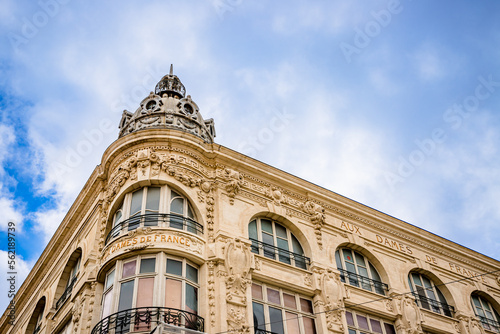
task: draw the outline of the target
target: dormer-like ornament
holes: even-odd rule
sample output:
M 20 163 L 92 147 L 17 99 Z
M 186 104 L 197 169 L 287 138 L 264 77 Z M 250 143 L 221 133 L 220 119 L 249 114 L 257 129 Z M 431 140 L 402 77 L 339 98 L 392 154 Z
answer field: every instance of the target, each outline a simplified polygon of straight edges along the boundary
M 185 98 L 185 88 L 177 76 L 173 75 L 173 68 L 171 65 L 170 73 L 162 78 L 155 88 L 155 92 L 151 92 L 148 97 L 141 101 L 140 107 L 134 113 L 124 110 L 119 126 L 120 132 L 119 137 L 138 131 L 151 128 L 162 128 L 179 130 L 193 134 L 203 139 L 205 142 L 212 143 L 215 136 L 215 131 L 213 119 L 204 120 L 199 112 L 199 108 L 189 95 Z

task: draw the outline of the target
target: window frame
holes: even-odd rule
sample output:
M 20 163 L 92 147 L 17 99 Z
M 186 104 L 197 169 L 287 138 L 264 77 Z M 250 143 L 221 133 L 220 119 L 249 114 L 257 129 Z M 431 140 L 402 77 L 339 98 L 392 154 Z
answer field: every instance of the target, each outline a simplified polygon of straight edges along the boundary
M 349 309 L 345 311 L 346 322 L 348 329 L 347 334 L 357 334 L 370 333 L 377 334 L 375 333 L 382 334 L 397 334 L 396 329 L 394 323 L 383 319 L 376 316 L 372 316 L 368 314 Z M 367 323 L 369 327 L 368 329 L 364 328 L 361 328 L 358 322 L 358 315 L 366 318 Z M 372 321 L 378 321 L 380 325 L 382 333 L 374 331 Z M 352 315 L 353 325 L 349 324 L 347 313 L 349 313 Z M 388 333 L 387 326 L 392 326 L 392 333 Z
M 256 331 L 259 329 L 268 331 L 274 333 L 276 329 L 272 328 L 272 322 L 270 314 L 270 307 L 281 311 L 281 318 L 283 321 L 283 333 L 288 334 L 287 319 L 296 319 L 293 317 L 289 318 L 286 314 L 292 314 L 297 316 L 299 329 L 300 334 L 315 334 L 319 333 L 316 324 L 316 315 L 314 312 L 314 306 L 313 299 L 298 293 L 261 282 L 253 282 L 251 287 L 252 293 L 252 311 L 255 320 L 255 304 L 262 305 L 263 310 L 264 322 L 265 328 L 257 328 L 255 322 L 253 325 Z M 279 292 L 280 303 L 279 304 L 269 300 L 269 290 L 275 291 Z M 295 308 L 286 305 L 286 303 L 284 295 L 293 296 L 295 301 Z M 312 332 L 306 333 L 304 318 L 312 319 Z M 302 299 L 308 303 L 312 313 L 302 310 Z M 262 299 L 255 295 L 254 296 L 255 287 L 260 287 Z
M 167 184 L 162 185 L 149 185 L 127 192 L 123 197 L 119 205 L 113 213 L 110 219 L 110 230 L 106 239 L 106 243 L 115 238 L 139 227 L 161 226 L 185 231 L 196 234 L 203 234 L 203 227 L 198 222 L 194 208 L 189 198 L 176 189 L 172 188 Z M 157 208 L 153 209 L 148 208 L 148 196 L 150 196 L 150 189 L 159 189 Z M 181 197 L 183 201 L 182 206 L 183 213 L 181 214 L 172 211 L 172 201 Z M 141 192 L 140 210 L 131 213 L 134 195 Z M 115 228 L 120 224 L 128 220 L 130 220 L 127 225 L 120 228 Z M 148 218 L 148 215 L 158 215 L 158 218 Z M 137 219 L 132 218 L 137 217 Z
M 453 317 L 454 312 L 454 308 L 450 305 L 441 291 L 436 285 L 433 279 L 426 275 L 412 270 L 408 275 L 408 283 L 417 304 L 420 307 L 435 313 L 450 317 Z M 414 280 L 415 275 L 419 277 L 421 284 L 417 286 Z M 430 287 L 426 286 L 426 280 L 430 283 Z M 432 298 L 431 292 L 435 296 Z M 425 295 L 421 295 L 422 291 Z M 421 297 L 425 297 L 424 301 Z
M 341 272 L 341 281 L 350 285 L 364 289 L 378 294 L 385 295 L 388 289 L 388 285 L 382 281 L 381 277 L 376 268 L 368 259 L 367 257 L 351 248 L 345 247 L 339 247 L 335 252 L 335 259 L 337 267 Z M 347 262 L 354 268 L 355 272 L 351 272 L 346 264 L 346 256 L 343 251 L 349 251 L 352 258 L 353 256 L 352 262 Z M 365 270 L 367 275 L 362 274 L 359 269 L 360 265 L 358 262 L 359 257 L 363 259 L 364 266 L 362 266 Z M 365 278 L 369 280 L 368 283 L 363 281 L 363 279 L 359 279 L 359 277 Z M 345 276 L 344 271 L 347 272 L 347 279 Z M 353 273 L 355 275 L 349 275 L 349 273 Z
M 484 329 L 495 332 L 500 333 L 500 315 L 489 300 L 476 292 L 476 293 L 471 294 L 471 304 L 473 308 L 474 313 L 481 323 Z M 487 316 L 485 311 L 491 313 L 493 319 L 491 319 Z M 474 298 L 478 298 L 477 299 L 480 305 L 480 307 L 474 302 Z M 485 310 L 485 305 L 490 308 L 490 310 Z M 483 315 L 478 314 L 480 309 L 483 313 Z
M 141 254 L 123 259 L 117 261 L 106 273 L 101 301 L 100 319 L 103 319 L 119 311 L 119 307 L 122 288 L 122 284 L 133 281 L 132 300 L 130 307 L 123 310 L 132 309 L 136 308 L 138 299 L 139 280 L 143 278 L 154 278 L 153 285 L 153 298 L 151 307 L 167 307 L 165 298 L 166 288 L 166 278 L 173 278 L 182 281 L 181 301 L 182 301 L 180 310 L 197 314 L 199 314 L 200 269 L 198 265 L 188 259 L 160 252 L 155 254 Z M 196 312 L 187 309 L 186 304 L 186 283 L 196 287 L 198 295 L 196 308 Z M 166 272 L 168 259 L 182 262 L 182 276 L 175 276 Z M 148 259 L 155 259 L 155 268 L 154 272 L 150 272 L 140 273 L 141 262 Z M 124 264 L 136 261 L 134 274 L 123 278 Z M 188 265 L 196 269 L 197 279 L 197 283 L 188 278 L 186 274 Z M 109 312 L 105 314 L 106 298 L 111 292 L 110 299 Z M 113 281 L 109 278 L 114 271 Z
M 264 217 L 258 217 L 251 220 L 248 224 L 248 234 L 249 238 L 252 242 L 252 252 L 263 256 L 270 259 L 302 269 L 307 270 L 310 260 L 305 254 L 304 249 L 297 237 L 283 224 L 275 220 Z M 271 233 L 264 230 L 262 222 L 267 221 L 271 223 L 273 244 L 264 241 L 264 235 L 269 236 Z M 276 225 L 285 230 L 286 236 L 286 240 L 288 249 L 281 248 L 279 245 L 279 240 L 284 240 L 284 237 L 278 235 Z M 253 238 L 251 230 L 255 225 L 256 233 L 256 238 Z M 296 246 L 300 247 L 300 252 L 297 252 Z M 300 255 L 299 260 L 293 255 Z M 280 252 L 281 249 L 284 252 Z

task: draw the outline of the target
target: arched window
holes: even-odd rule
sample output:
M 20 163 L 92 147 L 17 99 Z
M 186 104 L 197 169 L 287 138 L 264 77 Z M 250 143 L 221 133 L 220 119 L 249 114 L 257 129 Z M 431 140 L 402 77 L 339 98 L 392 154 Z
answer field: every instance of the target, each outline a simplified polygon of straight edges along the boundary
M 40 332 L 42 324 L 44 313 L 46 301 L 45 297 L 42 297 L 38 302 L 32 315 L 28 324 L 27 331 L 26 329 L 26 334 L 36 334 Z
M 145 227 L 160 226 L 186 230 L 192 233 L 199 234 L 203 234 L 203 227 L 196 222 L 194 212 L 188 200 L 177 192 L 166 186 L 150 186 L 141 188 L 130 193 L 126 194 L 123 201 L 115 212 L 112 219 L 112 228 L 107 237 L 106 242 L 120 235 L 129 231 L 134 230 L 141 226 Z
M 260 283 L 252 285 L 253 313 L 255 333 L 259 333 L 296 334 L 316 334 L 315 319 L 312 300 L 296 293 L 273 287 Z
M 56 309 L 59 309 L 71 295 L 73 287 L 77 280 L 80 265 L 81 257 L 81 250 L 79 249 L 73 253 L 68 262 L 64 270 L 56 290 Z
M 259 254 L 272 259 L 304 269 L 307 269 L 310 260 L 304 254 L 302 247 L 296 237 L 284 226 L 272 220 L 264 218 L 258 218 L 250 222 L 248 226 L 249 233 L 249 237 L 252 242 L 252 252 Z
M 117 261 L 116 265 L 107 272 L 104 284 L 101 313 L 102 321 L 95 327 L 104 330 L 113 329 L 117 332 L 128 332 L 132 327 L 134 331 L 142 331 L 151 330 L 154 326 L 152 318 L 159 319 L 173 325 L 203 331 L 203 318 L 198 316 L 199 275 L 197 266 L 186 259 L 174 257 L 163 253 L 153 255 L 147 254 Z M 120 323 L 120 328 L 113 326 L 118 326 L 116 322 Z
M 472 306 L 476 315 L 482 323 L 484 329 L 500 333 L 500 317 L 496 310 L 495 310 L 490 302 L 485 298 L 477 294 L 473 294 L 471 297 Z
M 335 253 L 337 267 L 341 274 L 341 278 L 342 282 L 346 282 L 351 285 L 384 295 L 388 289 L 387 284 L 383 283 L 376 269 L 364 256 L 357 252 L 348 248 L 337 249 Z
M 408 281 L 412 292 L 415 297 L 417 304 L 421 307 L 432 311 L 441 314 L 451 317 L 454 311 L 454 308 L 448 304 L 443 294 L 431 279 L 424 275 L 415 272 L 411 272 L 408 277 Z

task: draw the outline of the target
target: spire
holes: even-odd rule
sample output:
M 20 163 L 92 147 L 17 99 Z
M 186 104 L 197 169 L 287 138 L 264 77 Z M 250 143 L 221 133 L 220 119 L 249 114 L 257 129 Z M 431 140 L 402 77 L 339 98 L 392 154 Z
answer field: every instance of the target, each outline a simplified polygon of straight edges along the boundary
M 164 76 L 158 83 L 155 88 L 155 93 L 160 96 L 163 96 L 163 94 L 167 94 L 169 96 L 185 97 L 185 87 L 177 76 L 173 74 L 173 64 L 171 64 L 169 74 Z
M 148 97 L 142 100 L 139 108 L 133 113 L 124 110 L 119 127 L 120 131 L 119 138 L 131 133 L 150 128 L 165 129 L 173 129 L 190 133 L 203 139 L 205 142 L 212 143 L 215 136 L 215 131 L 213 119 L 204 120 L 199 112 L 199 108 L 189 95 L 185 96 L 185 88 L 178 77 L 173 74 L 173 65 L 171 64 L 169 74 L 164 76 L 158 83 L 155 88 L 155 93 L 151 92 Z

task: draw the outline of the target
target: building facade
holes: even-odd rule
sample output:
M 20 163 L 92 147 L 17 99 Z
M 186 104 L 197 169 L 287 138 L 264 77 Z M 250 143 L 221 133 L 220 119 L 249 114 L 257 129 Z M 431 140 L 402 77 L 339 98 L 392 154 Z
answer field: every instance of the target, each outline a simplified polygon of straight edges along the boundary
M 125 111 L 119 125 L 119 139 L 110 145 L 38 261 L 15 297 L 15 322 L 11 324 L 8 309 L 0 320 L 0 332 L 12 334 L 88 333 L 97 334 L 120 333 L 276 333 L 284 334 L 357 333 L 401 334 L 434 333 L 482 334 L 500 333 L 500 262 L 320 187 L 215 143 L 214 121 L 203 118 L 181 82 L 171 71 L 142 102 L 134 113 Z

